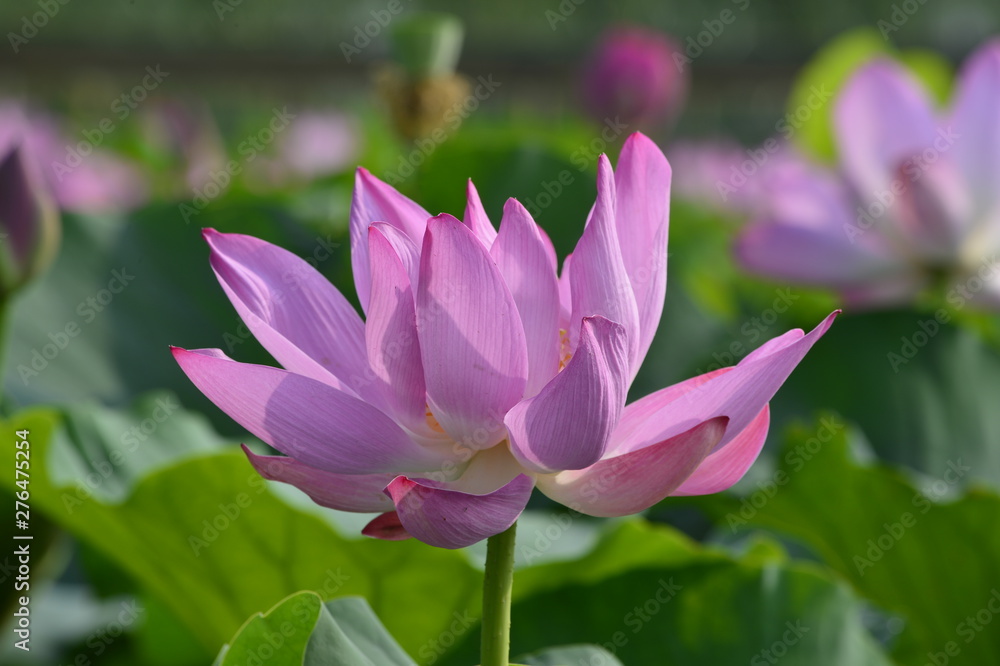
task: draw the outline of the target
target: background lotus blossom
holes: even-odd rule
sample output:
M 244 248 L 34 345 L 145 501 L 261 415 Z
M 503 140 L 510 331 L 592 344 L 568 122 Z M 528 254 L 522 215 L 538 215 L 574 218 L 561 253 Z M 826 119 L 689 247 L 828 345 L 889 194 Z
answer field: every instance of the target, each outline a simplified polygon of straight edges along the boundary
M 683 49 L 664 33 L 636 26 L 619 26 L 607 31 L 583 70 L 582 89 L 585 106 L 592 117 L 602 124 L 606 119 L 619 117 L 629 128 L 654 129 L 673 120 L 684 103 L 689 83 L 686 68 L 680 68 L 674 61 L 675 53 L 683 54 Z
M 341 171 L 355 160 L 360 148 L 359 136 L 360 130 L 353 118 L 341 112 L 329 110 L 315 110 L 298 114 L 296 120 L 282 137 L 279 149 L 281 163 L 294 174 L 302 178 L 317 178 Z
M 871 306 L 906 302 L 943 277 L 945 284 L 968 284 L 962 298 L 985 307 L 1000 307 L 1000 268 L 995 255 L 1000 248 L 1000 105 L 1000 42 L 992 41 L 971 55 L 961 71 L 949 109 L 939 113 L 923 88 L 898 63 L 880 59 L 862 68 L 851 78 L 836 100 L 834 126 L 841 164 L 835 172 L 811 164 L 789 173 L 771 191 L 765 212 L 744 232 L 736 248 L 739 259 L 747 269 L 772 277 L 837 289 L 848 303 Z
M 211 179 L 213 173 L 225 169 L 227 158 L 224 142 L 210 108 L 206 103 L 179 99 L 164 99 L 143 108 L 141 119 L 144 140 L 167 156 L 173 168 L 179 173 L 183 173 L 183 178 L 175 178 L 173 195 L 196 193 Z
M 5 154 L 0 152 L 0 242 L 0 295 L 5 296 L 48 267 L 57 251 L 60 234 L 59 218 L 50 194 L 37 176 L 36 170 L 28 162 L 22 147 L 15 147 Z
M 784 187 L 785 173 L 812 167 L 802 155 L 782 138 L 772 137 L 765 142 L 766 147 L 747 148 L 734 141 L 724 139 L 680 140 L 672 144 L 668 150 L 669 158 L 675 172 L 673 191 L 677 197 L 705 208 L 735 215 L 743 218 L 756 215 L 768 205 L 773 192 Z
M 54 119 L 46 114 L 32 111 L 22 104 L 3 101 L 0 105 L 0 151 L 12 146 L 23 144 L 35 168 L 51 189 L 60 208 L 71 212 L 94 213 L 131 209 L 146 201 L 148 194 L 148 186 L 139 170 L 130 163 L 103 149 L 91 147 L 91 151 L 76 165 L 68 163 L 69 149 L 77 146 L 81 139 L 68 138 Z
M 344 171 L 353 164 L 361 148 L 360 129 L 354 119 L 345 113 L 333 110 L 306 110 L 295 113 L 294 122 L 276 138 L 276 150 L 255 159 L 250 166 L 250 184 L 253 189 L 270 190 L 277 186 L 293 183 L 303 184 Z
M 815 341 L 829 328 L 833 315 L 807 336 L 797 329 L 770 341 L 736 365 L 666 388 L 626 406 L 626 394 L 655 334 L 664 303 L 670 167 L 652 141 L 637 133 L 626 142 L 616 174 L 603 155 L 599 165 L 597 198 L 585 231 L 558 276 L 552 244 L 519 202 L 508 199 L 498 232 L 491 224 L 471 181 L 463 222 L 449 215 L 434 216 L 364 170 L 358 170 L 351 214 L 352 258 L 358 297 L 367 317 L 364 322 L 341 294 L 305 262 L 286 251 L 251 237 L 206 230 L 213 270 L 245 323 L 285 370 L 235 362 L 216 349 L 173 350 L 177 361 L 196 386 L 236 421 L 287 456 L 247 455 L 264 477 L 294 484 L 322 505 L 341 510 L 383 513 L 364 532 L 387 540 L 413 536 L 434 546 L 463 547 L 505 530 L 518 518 L 536 484 L 549 497 L 593 516 L 618 516 L 639 512 L 671 494 L 707 494 L 729 487 L 744 474 L 763 446 L 768 424 L 768 401 Z

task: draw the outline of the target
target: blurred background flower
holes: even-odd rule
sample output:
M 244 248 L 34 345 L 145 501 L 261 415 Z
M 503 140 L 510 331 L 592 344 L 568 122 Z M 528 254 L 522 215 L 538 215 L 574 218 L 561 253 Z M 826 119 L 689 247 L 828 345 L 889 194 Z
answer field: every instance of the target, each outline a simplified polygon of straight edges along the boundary
M 928 93 L 901 64 L 881 59 L 862 68 L 847 82 L 835 101 L 835 131 L 841 166 L 836 172 L 802 163 L 796 173 L 786 173 L 768 195 L 764 207 L 740 239 L 737 250 L 741 263 L 750 270 L 780 279 L 834 288 L 851 305 L 891 305 L 915 300 L 920 291 L 935 286 L 945 293 L 955 285 L 963 285 L 959 297 L 979 306 L 1000 307 L 1000 199 L 996 185 L 1000 180 L 1000 57 L 1000 43 L 991 42 L 972 54 L 960 73 L 949 109 L 938 113 Z
M 29 161 L 22 146 L 8 146 L 6 153 L 0 153 L 0 233 L 0 297 L 5 303 L 10 294 L 33 277 L 46 269 L 55 256 L 59 241 L 60 231 L 58 214 L 46 185 L 38 176 L 37 170 Z
M 299 114 L 295 123 L 283 137 L 278 149 L 280 160 L 294 177 L 306 180 L 324 177 L 353 167 L 360 152 L 358 124 L 347 115 L 333 111 L 307 111 Z
M 587 112 L 599 125 L 617 117 L 632 131 L 653 132 L 667 128 L 676 118 L 684 103 L 689 83 L 689 67 L 683 56 L 682 47 L 666 34 L 644 27 L 620 25 L 608 30 L 595 47 L 582 73 L 582 94 Z
M 9 146 L 19 143 L 23 144 L 34 166 L 54 193 L 58 205 L 65 210 L 84 213 L 98 213 L 135 208 L 147 199 L 147 184 L 138 167 L 107 151 L 97 148 L 85 137 L 74 143 L 61 128 L 55 118 L 46 112 L 36 111 L 21 103 L 6 100 L 0 104 L 0 145 Z

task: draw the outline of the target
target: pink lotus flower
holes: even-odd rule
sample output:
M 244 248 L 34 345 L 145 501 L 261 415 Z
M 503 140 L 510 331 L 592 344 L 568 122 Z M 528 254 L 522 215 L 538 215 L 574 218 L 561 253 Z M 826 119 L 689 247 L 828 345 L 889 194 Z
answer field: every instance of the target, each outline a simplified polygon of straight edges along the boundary
M 600 123 L 617 117 L 629 128 L 653 128 L 672 120 L 684 103 L 688 86 L 687 73 L 674 62 L 674 56 L 684 50 L 665 34 L 641 27 L 621 26 L 608 31 L 595 51 L 583 71 L 583 98 L 588 111 Z
M 941 113 L 909 73 L 892 61 L 880 60 L 863 67 L 849 81 L 836 101 L 834 126 L 842 167 L 837 173 L 809 163 L 788 174 L 771 190 L 766 212 L 747 229 L 737 244 L 737 254 L 743 266 L 762 275 L 836 289 L 848 303 L 870 306 L 907 302 L 942 276 L 951 284 L 963 284 L 962 298 L 984 306 L 1000 307 L 1000 275 L 995 258 L 1000 244 L 1000 46 L 996 40 L 972 55 L 962 70 L 950 108 Z
M 596 202 L 584 232 L 558 278 L 553 245 L 519 202 L 509 199 L 498 232 L 491 224 L 470 181 L 464 222 L 449 215 L 433 216 L 363 169 L 358 169 L 351 215 L 351 240 L 355 282 L 365 321 L 333 286 L 297 256 L 252 237 L 206 231 L 213 269 L 247 326 L 285 369 L 237 363 L 216 349 L 174 350 L 175 359 L 198 388 L 233 419 L 288 457 L 246 454 L 263 477 L 296 485 L 321 505 L 345 511 L 382 513 L 363 532 L 386 540 L 412 536 L 437 547 L 463 547 L 506 530 L 518 518 L 535 486 L 551 498 L 592 516 L 621 516 L 641 511 L 668 496 L 714 493 L 741 479 L 762 448 L 768 427 L 768 401 L 812 345 L 828 329 L 834 314 L 808 335 L 796 329 L 768 342 L 737 365 L 687 380 L 626 406 L 626 392 L 652 341 L 664 303 L 670 167 L 652 141 L 636 133 L 625 143 L 616 174 L 605 156 L 600 159 Z

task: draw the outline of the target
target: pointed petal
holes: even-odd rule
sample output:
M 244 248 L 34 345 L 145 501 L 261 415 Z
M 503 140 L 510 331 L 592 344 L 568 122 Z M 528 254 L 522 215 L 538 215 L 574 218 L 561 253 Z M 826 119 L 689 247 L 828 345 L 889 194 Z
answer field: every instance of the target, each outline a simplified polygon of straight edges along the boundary
M 213 229 L 204 229 L 203 234 L 211 249 L 210 262 L 219 282 L 242 319 L 256 338 L 281 365 L 290 371 L 353 392 L 363 385 L 367 367 L 364 339 L 364 324 L 352 306 L 329 281 L 305 261 L 284 249 L 250 236 L 217 232 Z
M 615 226 L 615 185 L 610 164 L 603 154 L 599 161 L 597 199 L 590 219 L 573 253 L 573 264 L 570 279 L 572 295 L 572 313 L 569 325 L 571 347 L 575 349 L 579 334 L 579 323 L 585 317 L 599 315 L 624 326 L 629 340 L 630 375 L 634 376 L 638 368 L 636 364 L 639 346 L 639 322 L 636 302 L 623 261 Z
M 413 538 L 406 531 L 402 524 L 396 511 L 389 511 L 375 518 L 366 525 L 362 530 L 363 535 L 382 540 L 393 541 L 399 541 Z
M 426 418 L 426 393 L 420 347 L 417 336 L 414 298 L 406 268 L 389 240 L 379 228 L 388 225 L 373 225 L 370 229 L 369 248 L 372 271 L 369 309 L 366 324 L 367 355 L 369 359 L 372 380 L 381 392 L 387 411 L 410 430 L 422 433 L 428 429 Z
M 357 294 L 363 310 L 367 312 L 370 288 L 370 271 L 368 245 L 368 227 L 375 222 L 385 222 L 402 231 L 417 247 L 421 245 L 426 222 L 430 217 L 429 213 L 417 204 L 374 176 L 365 169 L 359 168 L 356 173 L 350 217 L 351 252 L 353 272 Z
M 671 177 L 671 168 L 662 152 L 650 139 L 640 133 L 634 133 L 625 141 L 615 173 L 616 197 L 616 225 L 624 266 L 634 293 L 639 317 L 639 333 L 637 365 L 641 364 L 656 332 L 662 313 L 666 291 L 667 267 L 667 247 Z
M 665 440 L 619 456 L 603 460 L 583 470 L 537 477 L 536 481 L 540 490 L 550 498 L 584 514 L 602 517 L 626 516 L 643 511 L 673 493 L 719 443 L 726 430 L 727 418 L 719 417 L 701 423 L 686 431 Z
M 340 474 L 368 474 L 433 469 L 442 465 L 445 457 L 415 443 L 388 417 L 371 405 L 318 381 L 276 368 L 235 362 L 216 349 L 188 350 L 172 348 L 173 355 L 184 372 L 203 394 L 238 423 L 260 439 L 304 464 Z
M 757 458 L 765 443 L 769 427 L 769 406 L 765 406 L 751 422 L 727 444 L 708 455 L 677 489 L 670 493 L 675 496 L 703 495 L 716 493 L 728 489 L 743 477 Z
M 965 235 L 962 252 L 968 263 L 979 262 L 979 257 L 1000 246 L 1000 188 L 996 187 L 1000 171 L 1000 115 L 996 111 L 1000 103 L 1000 39 L 994 38 L 971 55 L 964 64 L 957 81 L 948 131 L 959 136 L 946 156 L 953 160 L 969 199 L 969 209 L 964 227 Z
M 509 411 L 505 420 L 509 434 L 511 450 L 523 466 L 532 471 L 546 473 L 562 470 L 576 470 L 592 465 L 602 457 L 620 416 L 626 399 L 628 380 L 628 341 L 623 327 L 600 317 L 584 318 L 578 347 L 566 368 L 547 384 L 537 396 L 521 401 Z
M 488 218 L 478 193 L 471 179 L 469 179 L 467 185 L 467 204 L 463 221 L 483 243 L 487 249 L 491 248 L 497 237 L 497 232 Z
M 369 237 L 373 226 L 388 242 L 403 265 L 412 286 L 417 284 L 419 276 L 420 249 L 406 234 L 388 223 L 380 222 L 372 224 L 369 230 Z
M 869 202 L 882 193 L 890 190 L 900 164 L 933 144 L 936 132 L 933 108 L 923 89 L 901 65 L 888 60 L 879 60 L 864 67 L 852 76 L 838 96 L 834 113 L 834 124 L 841 160 L 847 174 L 857 189 L 862 201 Z
M 953 156 L 960 168 L 963 179 L 969 187 L 979 214 L 991 211 L 1000 203 L 1000 194 L 997 187 L 997 178 L 1000 173 L 1000 115 L 996 112 L 1000 104 L 1000 40 L 993 39 L 970 56 L 963 66 L 957 81 L 949 128 L 959 134 L 960 139 L 954 142 Z
M 473 449 L 488 448 L 505 437 L 502 417 L 523 396 L 528 372 L 527 352 L 523 329 L 514 301 L 498 269 L 485 248 L 466 226 L 451 216 L 441 215 L 430 220 L 422 249 L 419 286 L 417 292 L 417 324 L 429 404 L 441 427 L 457 441 Z
M 524 395 L 533 396 L 555 375 L 559 367 L 559 336 L 558 331 L 559 297 L 555 264 L 551 259 L 540 231 L 526 209 L 514 199 L 509 199 L 505 206 L 500 232 L 490 252 L 512 295 L 523 325 L 528 357 L 528 380 Z
M 531 478 L 522 474 L 491 493 L 479 495 L 443 488 L 441 484 L 426 480 L 413 480 L 401 475 L 389 484 L 385 491 L 393 500 L 400 521 L 408 534 L 433 546 L 452 549 L 466 547 L 506 530 L 517 520 L 527 503 L 534 485 Z
M 259 455 L 253 452 L 244 444 L 243 450 L 254 468 L 263 478 L 292 485 L 303 491 L 315 502 L 321 506 L 337 510 L 353 512 L 380 512 L 392 510 L 392 504 L 382 491 L 395 476 L 390 474 L 357 475 L 337 474 L 306 465 L 291 457 Z
M 727 416 L 730 420 L 725 436 L 719 446 L 720 451 L 752 423 L 812 346 L 829 328 L 839 311 L 835 311 L 809 334 L 802 335 L 800 331 L 790 332 L 781 337 L 781 344 L 770 345 L 765 353 L 749 355 L 735 367 L 726 368 L 694 378 L 654 393 L 626 407 L 617 430 L 613 436 L 609 456 L 637 450 L 689 429 L 694 424 L 719 416 Z

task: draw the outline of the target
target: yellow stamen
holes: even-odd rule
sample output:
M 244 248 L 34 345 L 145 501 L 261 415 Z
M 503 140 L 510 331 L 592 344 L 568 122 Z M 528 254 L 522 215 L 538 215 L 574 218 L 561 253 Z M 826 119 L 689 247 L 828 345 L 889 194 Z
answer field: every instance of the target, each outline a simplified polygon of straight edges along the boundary
M 560 345 L 560 351 L 559 349 L 560 359 L 558 371 L 562 371 L 566 366 L 572 357 L 572 354 L 570 350 L 570 342 L 567 330 L 565 329 L 559 329 Z
M 444 430 L 439 423 L 428 406 L 426 409 L 426 420 L 430 428 L 435 432 L 440 434 L 444 434 Z

